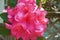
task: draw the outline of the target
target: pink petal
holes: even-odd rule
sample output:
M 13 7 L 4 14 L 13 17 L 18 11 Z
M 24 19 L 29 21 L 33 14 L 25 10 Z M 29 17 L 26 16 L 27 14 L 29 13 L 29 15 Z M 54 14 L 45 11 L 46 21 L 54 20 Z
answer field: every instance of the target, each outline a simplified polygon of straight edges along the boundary
M 7 23 L 5 23 L 5 25 L 7 29 L 11 29 L 12 27 L 13 26 Z

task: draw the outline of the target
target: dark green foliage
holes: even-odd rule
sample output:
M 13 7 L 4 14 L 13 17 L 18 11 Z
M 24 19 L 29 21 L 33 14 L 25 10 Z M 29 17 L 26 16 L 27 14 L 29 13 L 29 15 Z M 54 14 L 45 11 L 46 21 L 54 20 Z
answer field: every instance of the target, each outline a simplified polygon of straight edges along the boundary
M 8 0 L 8 5 L 12 7 L 13 7 L 17 4 L 17 0 Z
M 8 20 L 7 13 L 4 13 L 0 14 L 0 16 L 3 20 L 4 22 L 8 22 Z
M 39 7 L 40 2 L 42 1 L 40 0 L 36 0 L 37 2 L 36 3 Z
M 10 31 L 7 29 L 6 29 L 5 25 L 0 23 L 0 35 L 5 35 L 3 36 L 10 35 Z

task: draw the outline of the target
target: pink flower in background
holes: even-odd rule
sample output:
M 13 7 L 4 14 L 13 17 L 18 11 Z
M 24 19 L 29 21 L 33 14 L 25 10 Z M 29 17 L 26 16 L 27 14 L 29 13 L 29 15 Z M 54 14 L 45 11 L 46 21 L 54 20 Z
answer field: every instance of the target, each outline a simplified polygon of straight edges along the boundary
M 11 35 L 17 38 L 15 39 L 18 40 L 20 38 L 24 39 L 22 40 L 27 40 L 31 39 L 32 40 L 36 40 L 38 36 L 39 37 L 42 37 L 47 27 L 46 28 L 48 21 L 47 17 L 46 19 L 45 17 L 47 13 L 46 10 L 43 9 L 42 11 L 42 8 L 38 8 L 37 4 L 36 6 L 35 3 L 36 5 L 36 0 L 18 0 L 18 2 L 16 6 L 12 9 L 11 9 L 9 5 L 7 10 L 8 14 L 8 20 L 9 20 L 11 24 L 5 23 L 7 29 L 8 28 L 10 31 L 11 29 Z

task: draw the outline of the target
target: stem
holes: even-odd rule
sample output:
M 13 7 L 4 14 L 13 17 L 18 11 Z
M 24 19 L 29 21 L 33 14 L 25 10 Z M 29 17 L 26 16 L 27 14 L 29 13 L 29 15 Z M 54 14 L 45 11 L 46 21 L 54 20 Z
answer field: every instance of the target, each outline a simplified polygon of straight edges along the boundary
M 41 10 L 42 6 L 42 2 L 41 1 L 39 7 Z

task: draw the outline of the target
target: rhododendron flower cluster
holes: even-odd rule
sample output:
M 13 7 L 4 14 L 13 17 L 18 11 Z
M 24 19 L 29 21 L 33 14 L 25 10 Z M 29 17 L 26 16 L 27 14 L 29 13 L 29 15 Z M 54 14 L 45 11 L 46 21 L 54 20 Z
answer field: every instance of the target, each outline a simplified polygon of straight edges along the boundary
M 37 37 L 39 37 L 43 36 L 44 33 L 47 27 L 46 28 L 48 21 L 47 17 L 46 19 L 45 17 L 47 13 L 46 10 L 42 9 L 44 8 L 39 8 L 36 4 L 36 0 L 18 0 L 18 1 L 17 5 L 13 8 L 9 8 L 11 7 L 9 5 L 7 10 L 8 14 L 8 19 L 11 24 L 5 23 L 7 29 L 8 28 L 10 31 L 11 29 L 11 35 L 17 38 L 15 39 L 18 40 L 20 38 L 22 38 L 24 40 L 31 40 L 29 39 L 33 40 L 37 40 Z

